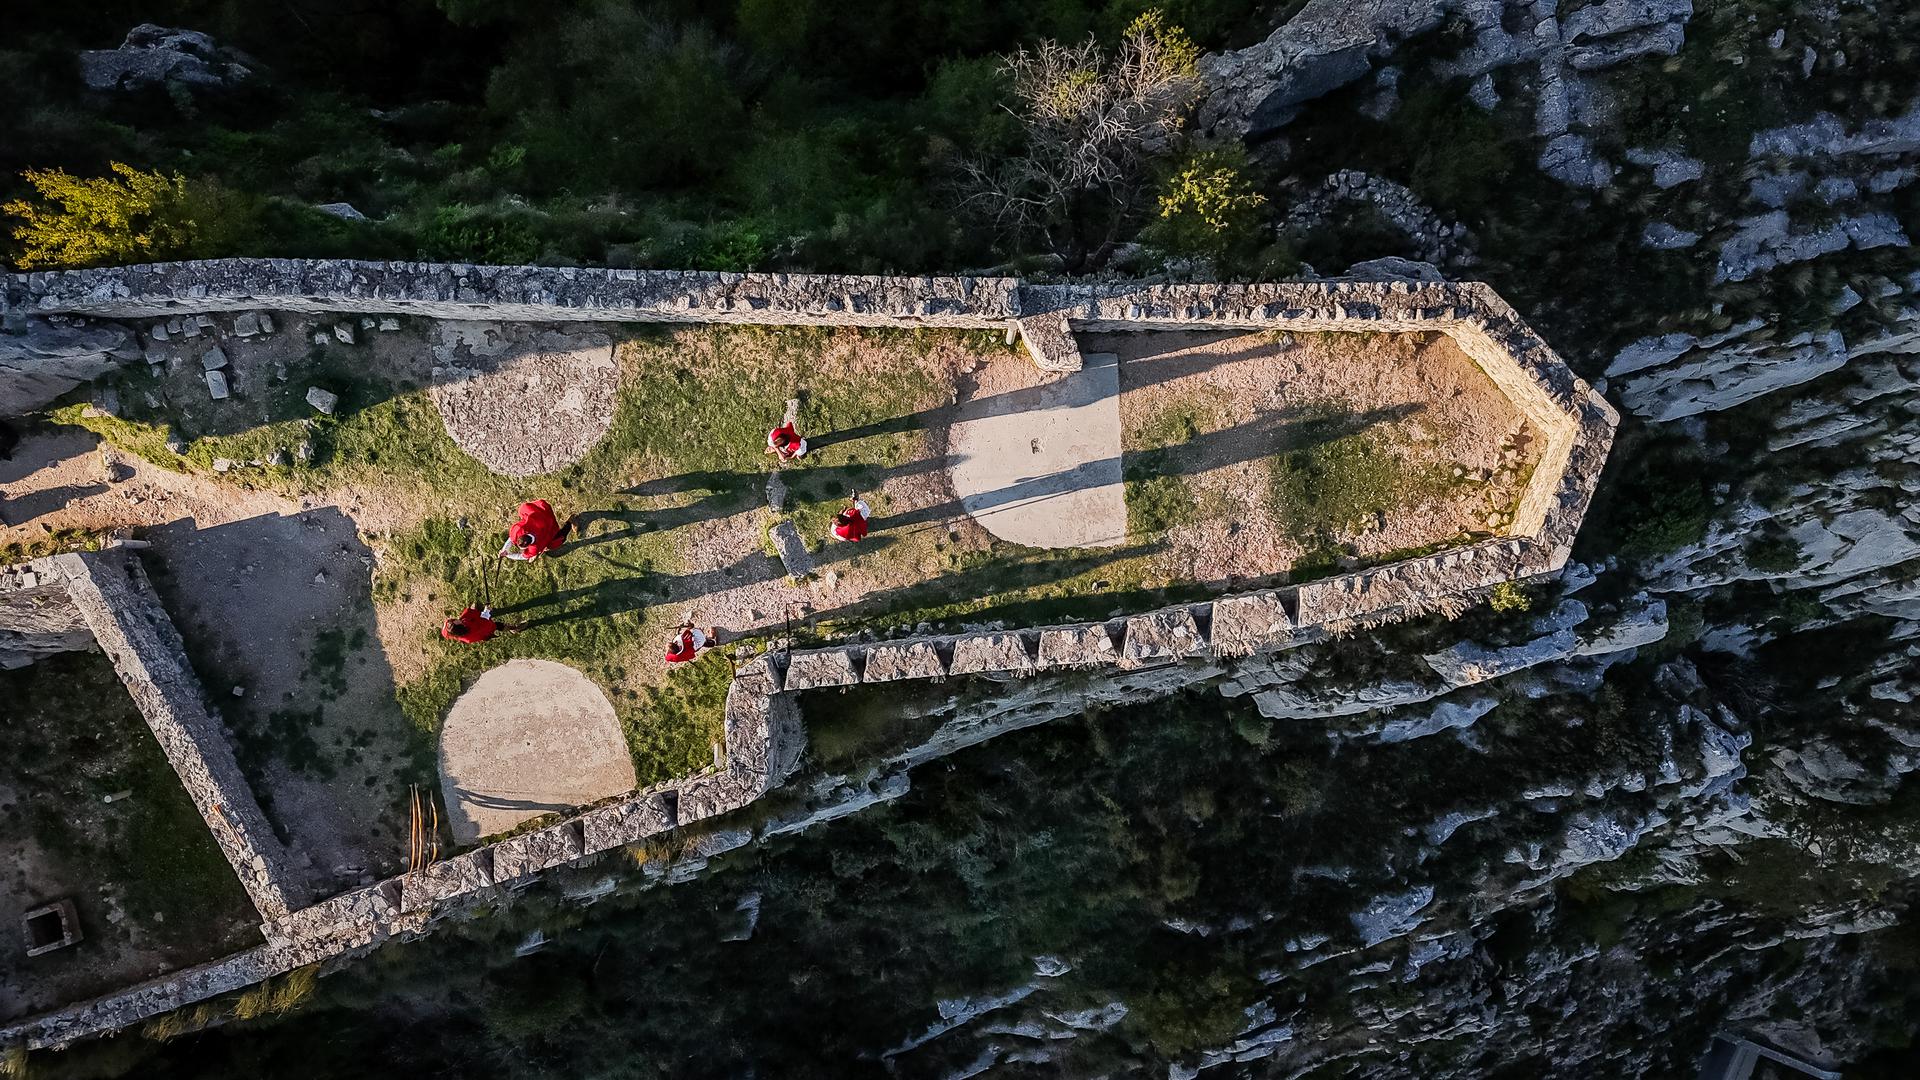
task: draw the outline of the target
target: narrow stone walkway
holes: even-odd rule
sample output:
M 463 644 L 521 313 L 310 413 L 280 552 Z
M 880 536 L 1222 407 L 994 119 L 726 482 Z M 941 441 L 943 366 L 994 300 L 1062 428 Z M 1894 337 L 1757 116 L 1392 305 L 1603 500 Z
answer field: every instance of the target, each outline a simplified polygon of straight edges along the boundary
M 1041 549 L 1116 546 L 1126 539 L 1127 521 L 1123 482 L 1118 357 L 1112 353 L 1086 354 L 1083 370 L 1054 377 L 1028 390 L 1005 393 L 979 393 L 959 404 L 949 443 L 951 483 L 964 508 L 995 537 Z

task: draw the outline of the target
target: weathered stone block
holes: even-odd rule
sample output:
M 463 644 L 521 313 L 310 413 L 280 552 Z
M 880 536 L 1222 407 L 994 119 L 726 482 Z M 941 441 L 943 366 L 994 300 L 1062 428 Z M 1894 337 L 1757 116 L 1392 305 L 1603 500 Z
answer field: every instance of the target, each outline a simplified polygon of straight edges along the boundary
M 731 811 L 747 804 L 760 794 L 750 778 L 728 771 L 721 771 L 685 781 L 677 785 L 677 822 L 682 825 Z
M 792 691 L 839 685 L 850 685 L 860 681 L 856 654 L 848 648 L 791 653 L 789 657 L 785 680 L 785 690 Z
M 1192 613 L 1186 607 L 1130 617 L 1126 622 L 1122 661 L 1125 666 L 1137 666 L 1177 660 L 1187 656 L 1206 651 L 1208 643 L 1201 634 Z
M 1022 342 L 1037 366 L 1042 370 L 1060 372 L 1074 372 L 1082 369 L 1084 360 L 1065 313 L 1057 311 L 1019 319 L 1018 324 Z
M 582 836 L 583 821 L 564 821 L 552 826 L 512 837 L 492 845 L 494 882 L 505 883 L 529 876 L 537 872 L 577 860 L 584 854 Z
M 985 634 L 959 638 L 953 643 L 953 657 L 949 665 L 949 673 L 955 675 L 996 672 L 1008 672 L 1023 675 L 1032 673 L 1036 667 L 1034 657 L 1029 651 L 1026 637 L 1021 632 Z
M 426 911 L 441 903 L 467 896 L 492 886 L 495 882 L 492 867 L 492 849 L 481 848 L 434 864 L 403 876 L 400 907 L 403 912 Z
M 928 641 L 877 644 L 868 651 L 863 681 L 869 683 L 913 679 L 939 678 L 946 675 L 947 669 L 933 643 Z
M 1121 655 L 1105 625 L 1093 625 L 1048 628 L 1040 630 L 1038 668 L 1042 670 L 1099 666 L 1118 663 Z
M 1279 649 L 1295 643 L 1295 622 L 1284 594 L 1275 590 L 1243 596 L 1224 598 L 1213 603 L 1210 624 L 1210 643 L 1214 655 L 1223 657 L 1248 655 L 1255 652 Z
M 663 791 L 654 791 L 635 795 L 583 815 L 578 821 L 583 834 L 582 855 L 593 854 L 642 840 L 673 828 L 676 822 L 673 803 Z

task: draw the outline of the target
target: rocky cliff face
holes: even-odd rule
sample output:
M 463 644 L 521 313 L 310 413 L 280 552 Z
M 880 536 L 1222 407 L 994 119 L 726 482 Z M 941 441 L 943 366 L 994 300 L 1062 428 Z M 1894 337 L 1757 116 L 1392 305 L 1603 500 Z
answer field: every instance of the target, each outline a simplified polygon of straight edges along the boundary
M 1409 671 L 1406 641 L 1367 684 L 1328 689 L 1304 652 L 1219 684 L 1269 718 L 1337 746 L 1353 783 L 1385 758 L 1413 785 L 1437 782 L 1418 748 L 1443 761 L 1463 747 L 1484 771 L 1459 800 L 1347 823 L 1368 838 L 1366 860 L 1291 868 L 1292 880 L 1347 884 L 1333 925 L 1303 932 L 1295 893 L 1211 920 L 1170 916 L 1166 930 L 1261 963 L 1232 1034 L 1138 1068 L 1170 1076 L 1348 1076 L 1671 1075 L 1689 1074 L 1714 1031 L 1750 1031 L 1830 1063 L 1870 1059 L 1884 1041 L 1902 1045 L 1913 889 L 1920 716 L 1920 276 L 1911 249 L 1920 159 L 1913 80 L 1883 77 L 1888 56 L 1911 55 L 1917 22 L 1847 2 L 1788 9 L 1762 4 L 1389 2 L 1307 6 L 1260 47 L 1207 59 L 1214 86 L 1201 120 L 1218 136 L 1249 137 L 1278 169 L 1317 163 L 1315 114 L 1370 116 L 1390 138 L 1402 88 L 1441 79 L 1513 135 L 1570 219 L 1602 220 L 1686 286 L 1605 325 L 1580 317 L 1581 296 L 1500 278 L 1519 272 L 1470 218 L 1443 258 L 1569 316 L 1552 340 L 1633 415 L 1561 603 L 1664 605 L 1665 620 L 1618 618 L 1640 650 L 1581 657 L 1547 615 L 1529 640 L 1434 649 Z M 1067 975 L 1038 975 L 1017 994 L 974 998 L 934 1037 L 902 1054 L 930 1075 L 969 1076 L 1022 1062 L 1085 1063 L 1095 1023 L 1142 1010 L 1140 998 L 1099 993 Z M 1427 259 L 1451 208 L 1409 176 L 1374 168 L 1372 178 L 1292 176 L 1301 194 L 1396 182 L 1434 203 L 1390 254 Z M 1666 94 L 1675 83 L 1702 97 L 1666 99 L 1677 112 L 1754 107 L 1739 123 L 1646 132 L 1627 93 Z M 1621 710 L 1642 720 L 1573 758 L 1555 754 L 1567 732 L 1615 723 Z M 1464 662 L 1520 671 L 1493 684 L 1435 692 Z M 1796 71 L 1811 92 L 1797 99 L 1739 72 Z M 1742 87 L 1765 102 L 1714 103 Z M 1509 774 L 1496 765 L 1509 751 L 1527 759 Z

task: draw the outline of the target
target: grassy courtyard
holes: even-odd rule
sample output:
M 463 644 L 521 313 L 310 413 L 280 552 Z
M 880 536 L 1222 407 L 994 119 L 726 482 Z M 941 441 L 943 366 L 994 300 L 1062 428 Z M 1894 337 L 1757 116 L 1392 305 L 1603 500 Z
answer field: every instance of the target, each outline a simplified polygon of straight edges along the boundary
M 388 826 L 414 784 L 432 783 L 439 725 L 451 701 L 483 671 L 516 656 L 556 660 L 584 670 L 613 701 L 643 786 L 710 762 L 731 667 L 724 653 L 670 669 L 659 658 L 668 630 L 687 619 L 752 639 L 783 635 L 804 643 L 915 630 L 1107 617 L 1237 586 L 1281 581 L 1468 538 L 1523 479 L 1510 454 L 1469 444 L 1513 420 L 1484 395 L 1469 362 L 1436 346 L 1361 335 L 1106 335 L 1091 345 L 1123 352 L 1120 407 L 1129 538 L 1117 548 L 1037 549 L 997 540 L 964 510 L 946 475 L 947 432 L 979 371 L 1032 371 L 994 332 L 592 326 L 612 341 L 619 382 L 608 429 L 574 464 L 529 480 L 494 475 L 454 444 L 430 393 L 441 328 L 420 320 L 346 344 L 292 314 L 283 334 L 225 341 L 237 395 L 211 402 L 193 354 L 122 379 L 114 416 L 76 404 L 55 415 L 150 463 L 285 514 L 338 513 L 355 535 L 338 553 L 352 577 L 351 549 L 364 546 L 364 599 L 349 598 L 320 635 L 296 643 L 232 641 L 205 668 L 267 666 L 279 649 L 302 674 L 279 702 L 222 702 L 242 741 L 374 803 Z M 494 558 L 517 503 L 546 497 L 562 517 L 580 514 L 581 532 L 558 556 L 520 564 Z M 764 435 L 795 396 L 812 452 L 781 470 L 782 510 L 769 509 Z M 440 620 L 471 602 L 527 629 L 472 648 L 440 640 Z M 162 569 L 171 602 L 193 608 L 208 633 L 219 633 L 220 585 Z M 767 534 L 783 517 L 794 522 L 818 565 L 808 581 L 790 581 Z M 874 533 L 857 547 L 828 540 L 830 516 L 857 492 L 874 507 Z M 366 709 L 343 708 L 364 679 L 396 702 L 403 732 L 377 733 Z M 309 385 L 340 395 L 333 415 L 318 414 L 304 399 Z M 1462 397 L 1466 404 L 1428 410 L 1425 396 Z

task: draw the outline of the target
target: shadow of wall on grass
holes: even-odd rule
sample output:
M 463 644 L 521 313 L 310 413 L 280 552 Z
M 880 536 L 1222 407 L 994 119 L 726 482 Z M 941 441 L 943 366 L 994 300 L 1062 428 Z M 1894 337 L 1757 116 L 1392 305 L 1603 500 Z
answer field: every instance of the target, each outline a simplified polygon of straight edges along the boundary
M 371 595 L 372 556 L 350 518 L 333 506 L 291 514 L 266 514 L 205 528 L 191 517 L 148 529 L 145 560 L 213 703 L 234 733 L 237 756 L 264 809 L 298 864 L 304 860 L 317 895 L 325 895 L 401 858 L 405 787 L 417 767 L 419 735 L 397 707 L 394 670 L 380 642 Z

